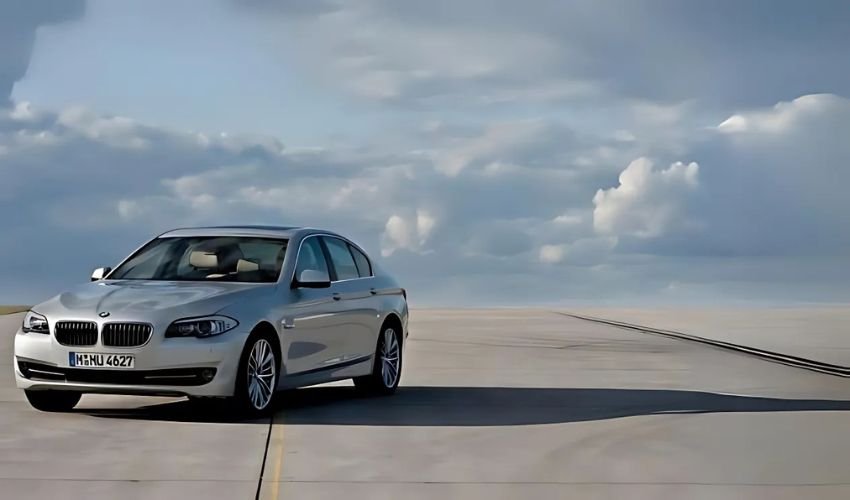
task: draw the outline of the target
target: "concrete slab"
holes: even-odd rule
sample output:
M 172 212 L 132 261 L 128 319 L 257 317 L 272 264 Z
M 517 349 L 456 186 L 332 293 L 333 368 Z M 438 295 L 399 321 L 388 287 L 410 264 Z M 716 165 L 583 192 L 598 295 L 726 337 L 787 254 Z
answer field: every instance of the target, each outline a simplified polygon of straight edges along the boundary
M 42 413 L 32 409 L 14 384 L 12 365 L 12 340 L 22 315 L 0 316 L 0 485 L 1 497 L 21 499 L 53 497 L 99 499 L 132 498 L 203 498 L 214 499 L 253 498 L 257 487 L 269 424 L 267 419 L 256 422 L 219 422 L 216 417 L 192 414 L 182 399 L 86 395 L 73 413 L 63 414 Z
M 403 389 L 393 398 L 360 399 L 347 387 L 297 390 L 279 412 L 268 456 L 281 458 L 267 461 L 261 498 L 327 498 L 344 494 L 348 498 L 845 498 L 850 492 L 850 481 L 844 465 L 850 458 L 850 439 L 843 430 L 850 410 L 850 382 L 665 338 L 647 336 L 558 316 L 544 311 L 418 311 L 414 314 Z
M 692 344 L 576 320 L 542 310 L 413 311 L 402 386 L 395 397 L 361 399 L 347 382 L 287 392 L 272 421 L 236 422 L 218 415 L 198 415 L 177 399 L 85 396 L 81 410 L 65 415 L 33 411 L 11 385 L 11 334 L 21 318 L 0 320 L 0 421 L 0 496 L 12 498 L 254 498 L 262 468 L 261 498 L 431 499 L 598 498 L 637 499 L 674 498 L 723 499 L 850 498 L 850 435 L 846 431 L 850 407 L 850 381 Z

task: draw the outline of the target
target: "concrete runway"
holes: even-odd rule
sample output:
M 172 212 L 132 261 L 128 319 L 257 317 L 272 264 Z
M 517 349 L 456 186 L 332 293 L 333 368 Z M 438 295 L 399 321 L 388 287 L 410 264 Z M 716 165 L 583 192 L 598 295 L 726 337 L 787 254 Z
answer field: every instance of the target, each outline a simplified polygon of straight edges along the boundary
M 662 308 L 625 309 L 617 308 L 577 308 L 568 312 L 582 316 L 601 318 L 655 328 L 672 330 L 715 340 L 732 343 L 845 367 L 850 367 L 850 336 L 847 329 L 850 324 L 850 308 L 843 306 L 820 306 L 816 307 L 734 308 Z
M 11 339 L 21 315 L 0 318 L 0 498 L 79 498 L 94 499 L 201 498 L 360 499 L 521 499 L 556 498 L 601 499 L 843 499 L 850 498 L 850 381 L 694 344 L 587 322 L 544 311 L 516 310 L 446 311 L 413 311 L 402 386 L 394 398 L 357 399 L 348 383 L 291 391 L 272 421 L 240 422 L 214 415 L 193 415 L 181 399 L 86 396 L 73 414 L 47 414 L 32 410 L 12 384 Z

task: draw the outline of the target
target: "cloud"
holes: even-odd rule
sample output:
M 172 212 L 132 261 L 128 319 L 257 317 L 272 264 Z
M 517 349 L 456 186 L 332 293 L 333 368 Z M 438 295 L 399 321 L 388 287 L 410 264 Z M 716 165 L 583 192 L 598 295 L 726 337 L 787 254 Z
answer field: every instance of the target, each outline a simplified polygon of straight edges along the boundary
M 415 215 L 407 218 L 397 215 L 390 216 L 386 223 L 382 237 L 381 254 L 386 257 L 390 256 L 395 252 L 402 249 L 417 252 L 422 252 L 430 236 L 436 225 L 436 219 L 426 211 L 421 209 L 416 211 Z
M 275 32 L 282 52 L 297 44 L 303 69 L 366 100 L 411 107 L 501 106 L 508 104 L 606 102 L 615 96 L 670 104 L 695 98 L 722 106 L 764 106 L 795 95 L 811 93 L 813 89 L 827 89 L 840 94 L 850 94 L 850 74 L 839 63 L 850 38 L 845 28 L 850 21 L 850 13 L 836 3 L 803 4 L 784 2 L 767 6 L 754 2 L 733 2 L 720 5 L 643 0 L 624 3 L 541 1 L 528 8 L 510 1 L 468 0 L 461 2 L 445 0 L 429 2 L 368 0 L 336 3 L 331 11 L 320 9 L 311 16 L 280 16 L 292 28 Z
M 575 143 L 577 151 L 561 150 L 571 130 L 562 124 L 547 121 L 477 127 L 446 127 L 429 136 L 428 151 L 372 148 L 284 148 L 280 141 L 266 137 L 200 134 L 153 126 L 124 117 L 100 114 L 75 106 L 54 113 L 23 102 L 0 113 L 0 176 L 0 210 L 16 216 L 3 226 L 9 240 L 28 241 L 28 247 L 7 246 L 0 249 L 0 273 L 11 283 L 23 278 L 18 271 L 48 257 L 41 249 L 61 247 L 67 252 L 61 267 L 48 262 L 45 275 L 35 281 L 42 290 L 55 290 L 75 281 L 93 267 L 114 263 L 150 236 L 175 226 L 242 223 L 298 224 L 336 229 L 354 238 L 375 255 L 382 254 L 403 279 L 416 282 L 454 268 L 460 277 L 477 272 L 482 263 L 500 259 L 516 273 L 527 272 L 537 263 L 536 247 L 590 232 L 587 193 L 601 175 L 572 164 L 570 158 L 595 145 L 589 137 Z M 458 151 L 471 151 L 468 164 L 455 175 L 446 175 L 438 161 Z M 499 129 L 499 144 L 489 146 L 494 128 Z M 428 260 L 430 254 L 440 255 L 439 261 Z M 415 256 L 419 264 L 406 265 Z M 4 288 L 0 294 L 17 293 Z
M 558 263 L 562 261 L 566 255 L 567 247 L 566 245 L 543 245 L 539 251 L 539 258 L 541 262 L 549 264 Z
M 68 21 L 80 18 L 84 12 L 85 0 L 40 0 L 18 1 L 13 0 L 0 3 L 0 47 L 4 48 L 0 52 L 0 106 L 7 104 L 14 83 L 26 74 L 35 38 L 36 30 L 41 25 Z
M 789 102 L 780 102 L 768 110 L 758 110 L 732 115 L 717 126 L 718 131 L 727 134 L 768 134 L 779 135 L 793 133 L 793 129 L 808 126 L 826 125 L 824 119 L 835 125 L 841 124 L 850 112 L 850 100 L 831 94 L 813 94 L 801 96 Z M 837 119 L 838 123 L 832 123 L 832 119 Z
M 593 198 L 594 205 L 593 220 L 594 227 L 599 234 L 629 235 L 641 238 L 653 238 L 676 229 L 676 225 L 685 223 L 683 216 L 684 203 L 689 193 L 698 187 L 699 165 L 693 161 L 687 165 L 678 161 L 665 170 L 654 170 L 652 162 L 646 158 L 639 158 L 629 164 L 619 177 L 619 186 L 605 190 L 599 189 Z
M 822 297 L 841 289 L 814 260 L 840 262 L 850 241 L 846 231 L 850 154 L 841 131 L 850 129 L 850 105 L 837 96 L 814 96 L 763 109 L 737 112 L 749 126 L 734 131 L 705 126 L 689 130 L 689 140 L 678 145 L 693 162 L 683 162 L 667 149 L 654 150 L 656 158 L 631 156 L 644 148 L 643 140 L 625 141 L 576 132 L 561 122 L 546 120 L 496 123 L 480 127 L 433 127 L 425 149 L 343 148 L 286 149 L 279 140 L 266 137 L 200 134 L 170 130 L 74 107 L 54 113 L 20 102 L 0 113 L 0 210 L 15 217 L 3 225 L 8 240 L 29 242 L 25 247 L 8 245 L 0 249 L 0 272 L 10 284 L 26 279 L 39 285 L 42 294 L 83 278 L 90 268 L 115 262 L 146 238 L 168 228 L 183 225 L 243 223 L 303 224 L 340 230 L 383 259 L 424 300 L 439 301 L 473 292 L 478 299 L 505 297 L 497 283 L 515 287 L 538 284 L 527 300 L 548 297 L 581 298 L 661 294 L 675 281 L 680 290 L 710 291 L 725 287 L 750 293 L 761 284 L 787 278 L 801 283 L 800 294 Z M 731 265 L 738 271 L 711 285 L 712 274 L 691 269 L 683 261 L 697 262 L 723 276 Z M 466 154 L 463 168 L 448 176 L 440 161 Z M 769 276 L 780 258 L 807 271 Z M 611 151 L 590 164 L 576 160 L 601 147 Z M 64 248 L 63 264 L 53 263 L 44 249 Z M 549 281 L 570 283 L 561 287 L 540 285 Z M 36 276 L 23 276 L 21 269 L 35 269 Z M 19 292 L 3 288 L 0 293 L 10 297 Z
M 687 146 L 687 155 L 699 162 L 688 177 L 688 168 L 682 164 L 668 172 L 667 179 L 644 163 L 638 168 L 629 167 L 630 178 L 622 179 L 619 187 L 600 191 L 595 199 L 594 225 L 603 233 L 621 235 L 618 251 L 670 255 L 731 256 L 763 257 L 772 256 L 819 256 L 846 255 L 850 234 L 842 229 L 847 224 L 850 207 L 846 192 L 850 182 L 850 153 L 845 136 L 850 127 L 850 100 L 836 95 L 817 94 L 804 96 L 768 107 L 739 112 L 719 121 L 720 125 L 708 128 Z
M 96 3 L 76 30 L 50 30 L 33 45 L 39 25 L 81 18 L 84 2 L 43 0 L 0 4 L 0 209 L 6 241 L 27 243 L 0 246 L 0 296 L 22 303 L 86 277 L 90 268 L 115 262 L 148 236 L 177 225 L 244 223 L 301 224 L 336 229 L 354 238 L 400 276 L 415 297 L 450 303 L 603 299 L 691 294 L 695 297 L 742 295 L 831 298 L 846 297 L 850 169 L 850 99 L 850 74 L 845 65 L 850 10 L 831 4 L 730 2 L 721 5 L 654 0 L 613 3 L 543 0 L 527 5 L 507 0 L 361 1 L 235 0 L 209 8 L 202 20 L 191 7 L 140 4 L 136 13 L 173 21 L 194 16 L 200 28 L 187 31 L 180 22 L 165 22 L 109 45 L 103 59 L 89 62 L 88 48 L 115 41 L 124 7 Z M 102 77 L 106 66 L 124 82 L 189 82 L 196 104 L 175 115 L 171 103 L 184 97 L 167 84 L 140 90 L 136 104 L 152 113 L 128 117 L 97 111 L 120 105 L 114 81 Z M 35 58 L 56 73 L 29 74 L 34 103 L 7 100 L 11 87 L 26 74 L 32 47 L 43 53 Z M 227 129 L 276 130 L 283 136 L 198 133 L 187 128 L 209 129 L 203 109 L 216 109 Z M 62 73 L 59 52 L 80 78 L 60 93 L 46 75 Z M 37 98 L 54 98 L 58 104 L 77 98 L 93 105 L 42 109 Z M 178 40 L 182 48 L 178 59 L 152 57 L 172 50 Z M 226 44 L 212 36 L 223 26 L 233 30 Z M 212 52 L 216 64 L 180 64 L 173 61 L 208 61 Z M 19 298 L 22 282 L 34 288 Z
M 277 14 L 289 16 L 313 16 L 326 14 L 338 10 L 339 6 L 333 0 L 232 0 L 235 5 L 256 9 L 263 12 L 273 12 Z
M 565 151 L 569 151 L 569 146 L 576 141 L 571 130 L 540 120 L 528 120 L 526 121 L 503 122 L 490 125 L 479 135 L 458 140 L 454 139 L 452 144 L 435 155 L 437 170 L 449 176 L 456 176 L 465 168 L 474 167 L 485 168 L 490 174 L 511 173 L 517 164 L 505 162 L 521 158 L 524 165 L 531 166 L 543 163 L 552 161 L 552 148 L 556 143 Z

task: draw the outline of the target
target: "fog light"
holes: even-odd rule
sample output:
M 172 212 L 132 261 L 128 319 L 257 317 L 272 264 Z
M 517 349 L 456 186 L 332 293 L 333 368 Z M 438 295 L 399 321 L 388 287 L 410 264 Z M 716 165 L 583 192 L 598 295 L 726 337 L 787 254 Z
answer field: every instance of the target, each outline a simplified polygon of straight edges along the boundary
M 205 369 L 201 371 L 201 376 L 204 381 L 207 382 L 211 381 L 214 377 L 215 373 L 215 371 L 211 369 Z

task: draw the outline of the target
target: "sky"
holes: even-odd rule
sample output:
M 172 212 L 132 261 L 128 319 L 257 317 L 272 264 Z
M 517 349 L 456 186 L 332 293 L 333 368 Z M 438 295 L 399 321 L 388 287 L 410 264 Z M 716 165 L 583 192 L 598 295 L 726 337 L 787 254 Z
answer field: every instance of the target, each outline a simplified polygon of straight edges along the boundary
M 418 306 L 687 305 L 842 303 L 850 300 L 850 81 L 850 6 L 844 0 L 707 2 L 684 0 L 430 0 L 145 0 L 10 0 L 0 3 L 0 303 L 37 303 L 88 277 L 94 267 L 114 265 L 148 238 L 173 227 L 212 224 L 273 224 L 324 227 L 351 236 L 398 277 Z

